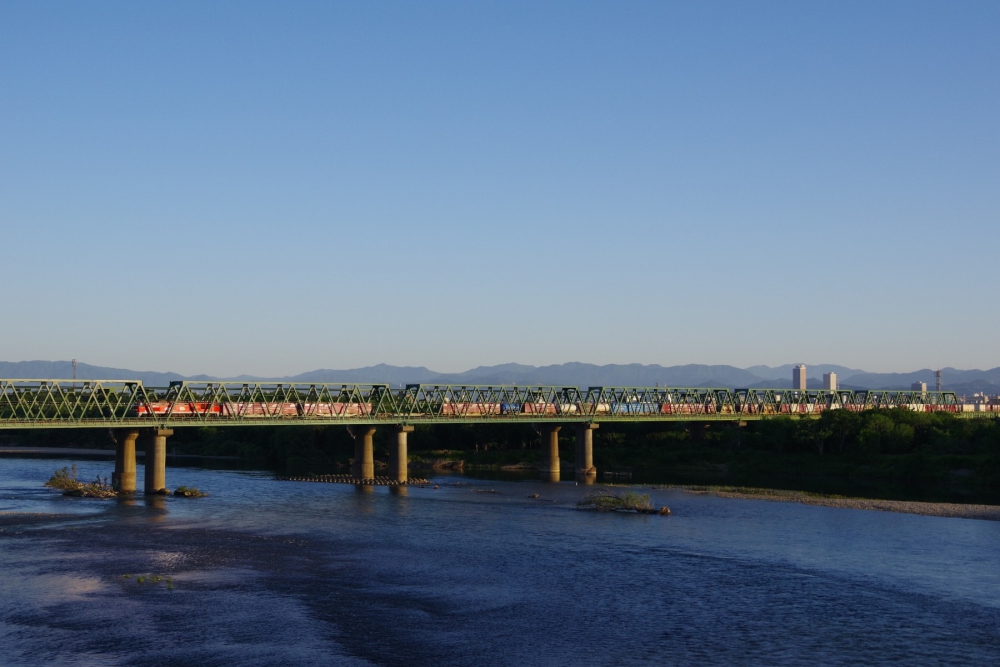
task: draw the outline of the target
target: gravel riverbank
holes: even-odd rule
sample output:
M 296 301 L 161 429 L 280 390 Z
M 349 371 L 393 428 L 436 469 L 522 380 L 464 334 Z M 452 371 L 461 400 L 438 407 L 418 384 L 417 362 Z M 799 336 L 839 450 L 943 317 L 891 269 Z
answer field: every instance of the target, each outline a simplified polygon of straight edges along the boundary
M 805 504 L 852 509 L 883 511 L 945 517 L 1000 521 L 1000 506 L 906 501 L 834 497 L 830 497 L 793 491 L 731 487 L 683 487 L 675 487 L 690 493 L 713 495 L 730 498 L 764 500 L 786 502 L 797 502 Z

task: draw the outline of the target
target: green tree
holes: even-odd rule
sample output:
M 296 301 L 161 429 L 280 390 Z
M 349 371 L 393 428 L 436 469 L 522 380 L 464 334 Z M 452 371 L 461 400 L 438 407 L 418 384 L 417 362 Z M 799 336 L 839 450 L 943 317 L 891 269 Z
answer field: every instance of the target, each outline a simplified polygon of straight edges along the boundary
M 862 420 L 858 413 L 844 409 L 825 410 L 821 415 L 819 422 L 824 430 L 828 430 L 838 446 L 838 453 L 843 454 L 845 445 L 855 439 L 860 431 Z
M 892 434 L 896 425 L 890 417 L 880 412 L 876 412 L 866 416 L 863 427 L 859 435 L 859 442 L 863 448 L 866 456 L 870 461 L 874 455 L 881 452 L 883 442 Z
M 834 432 L 832 428 L 825 424 L 821 420 L 811 419 L 805 422 L 802 427 L 801 432 L 804 441 L 817 451 L 821 457 L 824 453 L 826 441 L 832 436 Z

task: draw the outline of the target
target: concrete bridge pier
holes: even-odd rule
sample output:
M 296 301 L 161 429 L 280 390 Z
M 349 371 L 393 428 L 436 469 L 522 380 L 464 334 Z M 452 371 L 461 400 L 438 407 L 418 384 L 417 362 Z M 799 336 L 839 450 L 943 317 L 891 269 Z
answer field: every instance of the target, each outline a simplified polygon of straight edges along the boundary
M 145 476 L 144 493 L 149 494 L 155 493 L 166 488 L 165 473 L 166 447 L 166 439 L 174 433 L 172 429 L 155 429 L 146 443 L 146 451 L 144 464 Z
M 395 427 L 395 443 L 390 442 L 389 447 L 389 479 L 396 481 L 405 482 L 408 478 L 408 433 L 413 432 L 414 427 L 407 425 L 399 425 Z
M 578 424 L 576 436 L 575 471 L 577 480 L 587 484 L 593 484 L 596 479 L 597 470 L 593 463 L 593 430 L 599 428 L 599 424 Z
M 561 426 L 548 424 L 544 424 L 540 426 L 541 438 L 541 456 L 539 469 L 541 481 L 560 482 L 560 466 L 558 436 Z
M 135 449 L 136 441 L 140 434 L 138 430 L 120 430 L 115 433 L 116 443 L 116 454 L 115 469 L 112 476 L 112 487 L 116 490 L 122 492 L 134 492 L 136 488 L 136 453 Z
M 352 474 L 355 479 L 374 479 L 374 462 L 372 437 L 377 429 L 373 426 L 350 427 L 355 443 L 355 453 Z

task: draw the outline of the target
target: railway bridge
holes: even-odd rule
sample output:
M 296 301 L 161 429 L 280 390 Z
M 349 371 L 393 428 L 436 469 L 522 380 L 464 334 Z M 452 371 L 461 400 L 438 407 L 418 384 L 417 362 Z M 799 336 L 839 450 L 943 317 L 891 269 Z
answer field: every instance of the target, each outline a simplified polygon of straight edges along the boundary
M 175 382 L 166 387 L 147 387 L 137 380 L 0 379 L 0 429 L 112 429 L 116 439 L 115 487 L 123 491 L 136 491 L 136 441 L 146 433 L 144 491 L 152 494 L 165 487 L 166 441 L 176 428 L 238 426 L 346 425 L 355 439 L 354 478 L 367 481 L 375 477 L 372 437 L 379 426 L 392 431 L 394 444 L 390 448 L 389 474 L 392 480 L 407 481 L 407 437 L 416 424 L 473 423 L 532 423 L 541 434 L 542 450 L 541 475 L 558 482 L 560 471 L 558 434 L 562 428 L 576 428 L 575 473 L 585 479 L 594 479 L 593 432 L 601 422 L 744 421 L 786 416 L 813 418 L 832 408 L 859 411 L 877 408 L 900 408 L 918 411 L 945 411 L 966 415 L 953 392 L 631 387 L 604 387 L 407 385 L 395 388 L 388 384 L 282 382 Z

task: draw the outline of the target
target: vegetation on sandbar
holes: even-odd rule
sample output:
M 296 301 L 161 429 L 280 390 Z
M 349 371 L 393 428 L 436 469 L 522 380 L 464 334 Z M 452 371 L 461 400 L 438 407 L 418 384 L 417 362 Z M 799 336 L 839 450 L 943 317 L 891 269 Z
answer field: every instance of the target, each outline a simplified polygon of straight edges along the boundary
M 580 509 L 600 511 L 631 512 L 651 514 L 661 514 L 665 515 L 670 513 L 669 508 L 663 507 L 658 510 L 654 509 L 648 494 L 642 494 L 629 490 L 619 494 L 602 489 L 588 494 L 577 504 Z
M 86 483 L 77 480 L 77 469 L 74 464 L 71 468 L 64 467 L 56 471 L 53 475 L 44 485 L 62 491 L 64 495 L 95 498 L 110 498 L 115 497 L 119 494 L 110 486 L 106 477 L 102 480 L 99 476 L 94 482 Z

